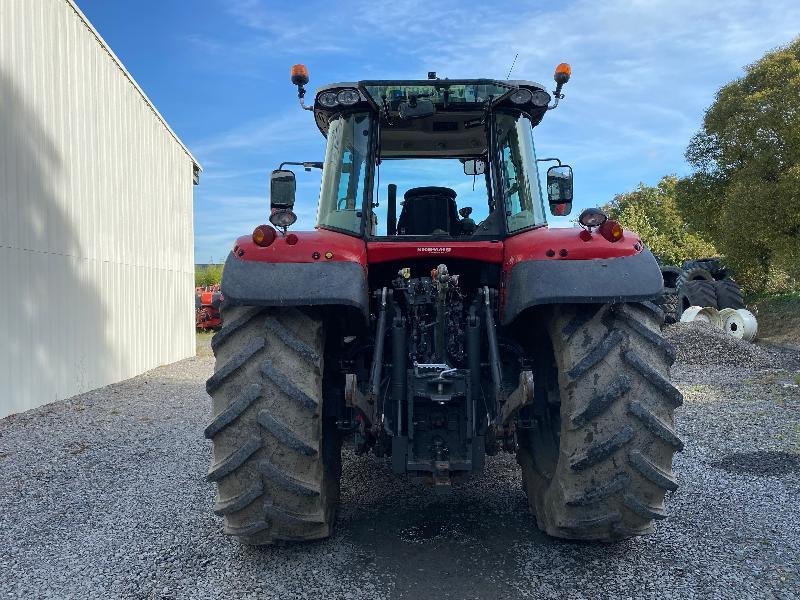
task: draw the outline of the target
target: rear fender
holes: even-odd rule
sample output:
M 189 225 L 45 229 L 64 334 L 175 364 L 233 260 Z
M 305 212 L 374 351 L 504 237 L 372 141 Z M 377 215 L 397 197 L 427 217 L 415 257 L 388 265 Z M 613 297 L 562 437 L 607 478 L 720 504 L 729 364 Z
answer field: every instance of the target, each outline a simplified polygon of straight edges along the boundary
M 226 303 L 236 305 L 275 306 L 337 306 L 353 308 L 365 319 L 369 313 L 368 288 L 366 274 L 366 250 L 362 240 L 330 232 L 298 232 L 298 242 L 289 245 L 280 238 L 267 248 L 256 247 L 249 236 L 239 238 L 224 267 L 221 288 Z
M 597 235 L 580 237 L 580 230 L 562 229 L 529 233 L 525 244 L 519 239 L 507 244 L 504 266 L 505 287 L 501 312 L 502 325 L 509 325 L 524 311 L 535 306 L 566 303 L 605 303 L 653 300 L 663 292 L 663 280 L 660 268 L 651 252 L 643 247 L 637 235 L 626 230 L 623 240 L 617 243 L 607 242 Z

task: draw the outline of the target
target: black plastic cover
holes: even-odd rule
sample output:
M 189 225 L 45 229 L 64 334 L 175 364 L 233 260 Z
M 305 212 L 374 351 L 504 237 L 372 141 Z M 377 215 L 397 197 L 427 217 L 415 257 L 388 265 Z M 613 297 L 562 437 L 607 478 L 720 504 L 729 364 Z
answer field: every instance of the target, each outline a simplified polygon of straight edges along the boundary
M 367 281 L 362 265 L 354 262 L 328 261 L 313 263 L 272 263 L 241 260 L 232 253 L 226 259 L 221 286 L 226 303 L 241 305 L 276 306 L 310 306 L 333 305 L 355 307 L 366 317 L 369 312 Z
M 591 303 L 634 302 L 654 299 L 663 292 L 663 280 L 659 266 L 650 250 L 644 250 L 638 254 L 621 258 L 581 260 L 534 260 L 521 262 L 511 271 L 507 285 L 506 299 L 501 321 L 503 325 L 508 325 L 527 308 L 538 305 L 565 303 Z

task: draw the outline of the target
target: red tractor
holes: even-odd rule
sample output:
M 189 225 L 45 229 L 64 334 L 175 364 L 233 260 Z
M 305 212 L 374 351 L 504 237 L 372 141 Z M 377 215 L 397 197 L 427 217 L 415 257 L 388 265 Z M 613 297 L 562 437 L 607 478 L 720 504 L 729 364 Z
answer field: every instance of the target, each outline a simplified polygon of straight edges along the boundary
M 214 285 L 210 286 L 196 287 L 196 329 L 203 330 L 216 330 L 222 327 L 222 319 L 220 310 L 223 297 L 220 291 L 220 285 Z
M 557 67 L 552 95 L 541 84 L 525 81 L 439 79 L 431 72 L 426 80 L 341 82 L 318 89 L 312 107 L 304 104 L 308 74 L 301 64 L 291 69 L 302 107 L 310 111 L 327 143 L 324 163 L 290 163 L 323 170 L 316 230 L 291 232 L 296 185 L 294 172 L 281 168 L 271 173 L 269 222 L 237 240 L 226 262 L 222 282 L 224 327 L 211 341 L 217 364 L 206 385 L 213 402 L 213 417 L 204 434 L 213 441 L 213 462 L 207 476 L 219 489 L 214 511 L 225 518 L 224 531 L 248 544 L 323 538 L 332 534 L 339 494 L 342 441 L 349 437 L 356 452 L 385 457 L 394 472 L 445 487 L 492 467 L 485 457 L 503 451 L 516 453 L 529 505 L 539 528 L 556 537 L 586 540 L 616 540 L 650 532 L 654 520 L 664 518 L 664 493 L 677 487 L 672 471 L 673 454 L 684 446 L 674 430 L 673 412 L 683 399 L 668 377 L 675 350 L 660 335 L 663 312 L 652 302 L 664 292 L 660 267 L 638 237 L 594 208 L 583 211 L 576 228 L 548 229 L 545 214 L 568 215 L 572 202 L 572 168 L 559 162 L 546 170 L 546 189 L 540 187 L 539 164 L 557 159 L 536 158 L 532 130 L 559 101 L 571 69 L 565 63 Z

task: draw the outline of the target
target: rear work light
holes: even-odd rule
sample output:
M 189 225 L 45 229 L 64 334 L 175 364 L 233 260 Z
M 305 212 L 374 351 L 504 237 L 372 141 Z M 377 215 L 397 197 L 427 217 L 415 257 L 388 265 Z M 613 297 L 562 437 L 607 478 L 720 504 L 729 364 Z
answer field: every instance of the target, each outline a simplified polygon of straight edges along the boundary
M 533 92 L 532 97 L 532 102 L 535 106 L 539 107 L 543 107 L 547 106 L 550 102 L 551 98 L 549 94 L 542 90 L 538 90 Z
M 599 227 L 598 232 L 606 239 L 610 242 L 616 242 L 623 239 L 623 229 L 619 222 L 615 220 L 610 219 L 606 221 Z
M 261 247 L 267 247 L 271 245 L 277 237 L 276 230 L 272 227 L 268 225 L 260 225 L 253 230 L 252 239 L 255 244 Z
M 360 95 L 358 91 L 354 89 L 343 89 L 337 93 L 336 97 L 339 103 L 345 106 L 352 106 L 360 101 Z
M 531 91 L 525 88 L 521 88 L 511 94 L 510 99 L 514 104 L 526 104 L 532 101 L 532 95 Z
M 338 90 L 324 91 L 318 94 L 316 101 L 321 105 L 327 108 L 333 108 L 341 105 L 346 107 L 353 106 L 362 100 L 358 89 L 348 88 Z
M 327 108 L 331 108 L 338 105 L 338 101 L 337 96 L 335 92 L 323 92 L 318 95 L 317 100 L 321 105 Z
M 608 220 L 608 217 L 600 210 L 596 208 L 587 208 L 579 215 L 579 223 L 583 226 L 591 230 L 591 228 L 600 226 Z

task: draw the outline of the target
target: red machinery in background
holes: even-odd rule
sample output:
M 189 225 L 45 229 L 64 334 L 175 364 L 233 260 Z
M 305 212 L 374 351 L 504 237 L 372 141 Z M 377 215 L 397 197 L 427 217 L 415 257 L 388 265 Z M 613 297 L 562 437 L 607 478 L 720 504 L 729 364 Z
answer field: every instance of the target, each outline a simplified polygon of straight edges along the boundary
M 218 285 L 196 287 L 196 328 L 199 330 L 214 330 L 219 329 L 222 325 L 222 318 L 220 312 L 220 307 L 223 297 L 220 291 L 220 286 Z

